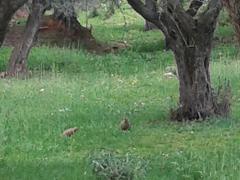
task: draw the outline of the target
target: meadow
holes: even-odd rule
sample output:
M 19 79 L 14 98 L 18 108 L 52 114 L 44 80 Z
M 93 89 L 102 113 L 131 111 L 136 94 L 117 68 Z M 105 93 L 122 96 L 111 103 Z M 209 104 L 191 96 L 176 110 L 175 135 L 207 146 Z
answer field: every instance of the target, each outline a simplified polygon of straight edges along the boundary
M 109 19 L 103 21 L 101 16 L 88 20 L 93 26 L 93 34 L 100 42 L 111 43 L 118 41 L 126 41 L 129 47 L 117 53 L 101 55 L 95 55 L 82 50 L 42 46 L 33 49 L 29 59 L 29 67 L 34 75 L 27 79 L 0 79 L 0 179 L 4 180 L 51 179 L 76 179 L 87 180 L 96 178 L 92 171 L 90 158 L 93 154 L 104 151 L 123 155 L 130 155 L 147 161 L 146 176 L 141 179 L 157 180 L 162 179 L 172 180 L 179 179 L 237 180 L 240 176 L 240 86 L 239 80 L 240 74 L 240 57 L 237 45 L 232 43 L 215 43 L 212 55 L 211 71 L 213 83 L 215 87 L 226 80 L 230 80 L 233 94 L 232 101 L 232 111 L 230 117 L 209 119 L 204 122 L 187 122 L 183 123 L 171 122 L 169 118 L 170 110 L 177 107 L 178 99 L 178 78 L 169 79 L 163 76 L 167 66 L 174 66 L 174 58 L 171 52 L 164 50 L 164 40 L 162 34 L 157 30 L 147 32 L 143 31 L 144 20 L 126 7 L 123 9 L 127 23 L 125 24 L 123 15 L 118 11 Z M 220 39 L 232 36 L 233 30 L 229 24 L 217 28 L 216 36 Z M 5 69 L 10 52 L 9 48 L 0 48 L 0 71 Z M 125 134 L 119 128 L 119 123 L 124 117 L 128 117 L 132 124 L 131 130 Z M 77 126 L 80 130 L 70 138 L 63 137 L 62 133 L 65 129 Z M 81 21 L 86 21 L 83 17 Z

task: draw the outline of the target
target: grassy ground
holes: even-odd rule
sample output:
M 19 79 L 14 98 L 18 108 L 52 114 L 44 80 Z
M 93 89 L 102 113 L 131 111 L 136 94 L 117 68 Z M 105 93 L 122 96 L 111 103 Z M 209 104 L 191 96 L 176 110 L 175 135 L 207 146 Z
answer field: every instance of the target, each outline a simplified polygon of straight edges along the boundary
M 143 20 L 128 9 L 125 14 L 128 26 L 124 27 L 123 17 L 120 13 L 102 23 L 101 16 L 88 21 L 94 25 L 94 34 L 98 40 L 110 43 L 114 41 L 126 41 L 131 47 L 119 53 L 100 56 L 89 54 L 83 51 L 43 47 L 33 49 L 29 61 L 29 66 L 33 71 L 33 77 L 26 80 L 8 79 L 0 81 L 0 179 L 6 180 L 11 179 L 94 179 L 91 169 L 89 157 L 94 153 L 102 151 L 112 151 L 123 155 L 128 154 L 144 158 L 149 162 L 145 179 L 153 180 L 164 179 L 207 179 L 212 180 L 239 179 L 240 175 L 240 93 L 238 80 L 240 76 L 240 58 L 237 48 L 231 44 L 223 44 L 215 46 L 212 56 L 212 62 L 211 66 L 213 82 L 216 87 L 220 80 L 229 79 L 232 86 L 233 96 L 231 117 L 227 119 L 214 119 L 201 123 L 174 123 L 169 121 L 169 109 L 177 107 L 178 97 L 178 83 L 176 79 L 166 79 L 163 75 L 165 67 L 173 64 L 173 53 L 163 51 L 163 37 L 159 31 L 143 32 Z M 126 115 L 134 125 L 129 133 L 122 133 L 119 129 L 119 123 Z M 0 69 L 4 71 L 6 62 L 10 52 L 9 48 L 1 48 L 0 53 Z M 64 138 L 60 135 L 66 128 L 78 126 L 80 130 L 71 138 Z M 217 36 L 231 35 L 232 30 L 228 27 L 222 27 L 217 30 Z

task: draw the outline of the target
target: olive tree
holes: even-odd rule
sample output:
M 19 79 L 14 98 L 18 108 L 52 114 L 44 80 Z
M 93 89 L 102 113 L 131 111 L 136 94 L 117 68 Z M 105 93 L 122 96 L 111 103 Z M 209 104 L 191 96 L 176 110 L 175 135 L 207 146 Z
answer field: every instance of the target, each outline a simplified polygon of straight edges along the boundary
M 15 47 L 11 55 L 7 71 L 11 76 L 13 76 L 17 73 L 22 73 L 26 74 L 27 72 L 27 58 L 32 46 L 37 33 L 39 28 L 42 16 L 44 12 L 48 6 L 48 4 L 46 0 L 33 0 L 32 3 L 31 12 L 28 18 L 24 32 L 22 37 Z
M 184 9 L 180 1 L 178 0 L 163 0 L 158 3 L 158 11 L 153 11 L 149 8 L 140 0 L 128 0 L 128 2 L 132 7 L 136 11 L 148 21 L 156 25 L 163 33 L 167 41 L 168 47 L 172 50 L 174 54 L 179 76 L 179 93 L 180 91 L 179 108 L 172 114 L 172 118 L 179 121 L 185 120 L 204 119 L 210 116 L 222 114 L 219 111 L 219 105 L 214 94 L 211 82 L 209 65 L 210 63 L 210 58 L 212 47 L 212 42 L 218 16 L 222 8 L 222 4 L 221 0 L 208 0 L 206 7 L 203 11 L 199 11 L 204 2 L 201 0 L 193 0 L 188 9 Z

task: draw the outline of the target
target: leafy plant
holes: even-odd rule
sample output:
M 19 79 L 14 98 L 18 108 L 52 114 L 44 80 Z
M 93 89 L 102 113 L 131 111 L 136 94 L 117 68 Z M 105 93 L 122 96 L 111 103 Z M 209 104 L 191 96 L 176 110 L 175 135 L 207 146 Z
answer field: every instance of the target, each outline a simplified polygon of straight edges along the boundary
M 145 177 L 148 163 L 147 161 L 140 158 L 135 157 L 128 154 L 124 155 L 124 156 L 110 152 L 105 152 L 103 151 L 99 153 L 94 153 L 91 157 L 91 164 L 93 171 L 94 174 L 96 175 L 97 179 L 118 180 L 127 180 L 140 179 L 144 177 Z

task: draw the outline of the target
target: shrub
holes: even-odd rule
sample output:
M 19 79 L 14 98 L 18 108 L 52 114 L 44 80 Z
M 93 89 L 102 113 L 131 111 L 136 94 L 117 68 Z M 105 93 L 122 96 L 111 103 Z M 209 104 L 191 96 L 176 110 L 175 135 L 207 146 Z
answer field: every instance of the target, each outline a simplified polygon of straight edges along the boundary
M 124 155 L 124 156 L 110 152 L 105 152 L 103 151 L 99 153 L 95 153 L 90 157 L 92 169 L 94 174 L 96 175 L 97 179 L 118 180 L 127 180 L 140 179 L 145 177 L 148 163 L 146 160 L 132 156 L 128 154 Z

